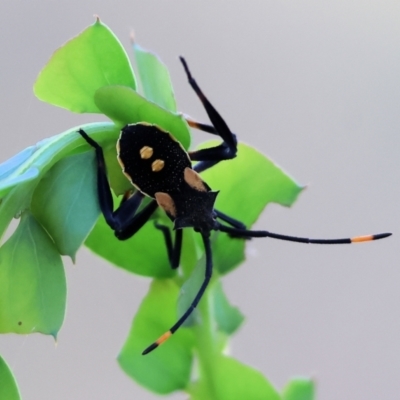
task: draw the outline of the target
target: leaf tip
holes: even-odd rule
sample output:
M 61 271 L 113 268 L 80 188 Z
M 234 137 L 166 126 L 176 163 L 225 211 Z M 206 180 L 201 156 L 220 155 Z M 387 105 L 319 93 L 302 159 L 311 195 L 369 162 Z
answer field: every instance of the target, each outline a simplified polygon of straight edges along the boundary
M 100 16 L 98 14 L 94 14 L 93 16 L 95 19 L 95 25 L 97 24 L 101 24 Z

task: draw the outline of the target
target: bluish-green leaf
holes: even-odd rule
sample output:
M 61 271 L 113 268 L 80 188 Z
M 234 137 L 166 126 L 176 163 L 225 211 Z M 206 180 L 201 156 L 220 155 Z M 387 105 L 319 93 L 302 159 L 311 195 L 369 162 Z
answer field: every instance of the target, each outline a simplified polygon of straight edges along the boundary
M 66 299 L 66 284 L 64 271 L 61 258 L 51 239 L 44 230 L 28 212 L 21 216 L 21 221 L 16 230 L 10 238 L 0 249 L 0 333 L 6 333 L 11 332 L 23 334 L 39 332 L 56 337 L 64 318 Z
M 172 326 L 176 321 L 176 303 L 179 291 L 179 287 L 171 280 L 154 280 L 151 285 L 149 293 L 147 294 L 134 318 L 129 335 L 118 357 L 118 361 L 122 369 L 132 378 L 140 384 L 152 391 L 162 394 L 170 393 L 176 390 L 182 390 L 188 385 L 193 361 L 192 348 L 194 340 L 192 332 L 184 328 L 179 329 L 168 341 L 152 352 L 145 356 L 141 354 L 143 350 Z
M 12 173 L 0 182 L 0 194 L 2 198 L 10 191 L 17 186 L 20 185 L 37 180 L 39 176 L 40 172 L 36 167 L 31 167 L 18 174 L 14 174 Z
M 144 49 L 135 43 L 133 46 L 136 62 L 138 69 L 141 83 L 143 88 L 144 96 L 149 100 L 170 111 L 175 112 L 177 111 L 175 98 L 169 72 L 164 63 L 160 60 L 156 54 Z
M 0 181 L 0 198 L 3 198 L 14 187 L 24 182 L 36 180 L 40 179 L 53 165 L 66 156 L 76 154 L 83 151 L 83 148 L 93 151 L 76 131 L 81 127 L 74 127 L 60 134 L 44 140 L 36 144 L 35 151 L 10 174 Z M 81 126 L 95 140 L 102 146 L 107 149 L 111 146 L 115 146 L 119 133 L 119 131 L 114 124 L 106 122 L 94 123 Z M 126 179 L 120 173 L 120 179 L 126 182 Z
M 150 124 L 154 124 L 169 132 L 187 149 L 190 144 L 190 134 L 188 126 L 185 120 L 181 115 L 172 113 L 147 100 L 136 92 L 130 88 L 121 86 L 108 86 L 97 90 L 95 96 L 95 102 L 99 109 L 121 127 L 129 123 L 146 122 Z
M 15 379 L 10 369 L 4 359 L 0 355 L 0 399 L 5 400 L 20 400 L 20 396 L 17 384 Z
M 123 85 L 135 89 L 136 85 L 132 69 L 126 53 L 120 42 L 108 27 L 98 20 L 55 52 L 47 64 L 40 73 L 34 86 L 34 92 L 39 99 L 54 105 L 65 108 L 71 111 L 81 113 L 100 113 L 94 101 L 94 93 L 101 87 L 111 85 Z
M 298 377 L 300 378 L 294 378 L 290 380 L 284 388 L 282 392 L 282 400 L 314 400 L 315 396 L 315 386 L 314 381 L 308 378 L 304 378 Z
M 100 212 L 97 196 L 97 175 L 95 167 L 95 151 L 88 153 L 77 154 L 61 160 L 51 168 L 41 181 L 35 191 L 32 201 L 32 212 L 37 220 L 43 225 L 54 241 L 60 254 L 69 256 L 74 260 L 77 251 L 93 227 L 99 216 Z
M 4 180 L 6 178 L 14 171 L 32 155 L 35 151 L 35 146 L 31 146 L 27 148 L 26 148 L 5 162 L 0 165 L 0 181 Z

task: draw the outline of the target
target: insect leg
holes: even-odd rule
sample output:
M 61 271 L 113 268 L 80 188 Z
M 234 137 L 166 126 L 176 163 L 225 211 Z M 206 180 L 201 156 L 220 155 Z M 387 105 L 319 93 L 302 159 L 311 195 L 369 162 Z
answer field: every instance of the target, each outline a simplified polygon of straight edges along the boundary
M 222 160 L 232 159 L 236 156 L 237 148 L 237 140 L 235 135 L 231 131 L 224 120 L 203 93 L 195 80 L 192 76 L 184 58 L 180 56 L 180 59 L 186 72 L 189 83 L 201 101 L 209 117 L 214 129 L 208 125 L 192 122 L 193 127 L 205 130 L 210 133 L 217 134 L 223 139 L 223 143 L 211 149 L 206 149 L 190 152 L 190 156 L 193 161 L 203 161 L 195 167 L 197 172 L 200 172 L 207 168 L 209 168 Z
M 136 232 L 140 230 L 146 222 L 147 222 L 158 207 L 156 200 L 151 200 L 140 212 L 136 213 L 131 213 L 130 217 L 124 220 L 123 214 L 125 213 L 120 213 L 122 209 L 118 208 L 114 213 L 114 214 L 119 223 L 120 228 L 114 232 L 117 238 L 121 240 L 125 240 L 133 236 Z M 141 193 L 137 191 L 134 196 Z
M 192 119 L 192 118 L 186 115 L 183 116 L 190 127 L 196 129 L 215 135 L 220 136 L 219 134 L 213 125 L 202 123 Z M 236 137 L 236 135 L 232 132 L 232 136 Z
M 385 238 L 392 235 L 390 233 L 386 233 L 353 237 L 351 238 L 327 239 L 313 239 L 301 237 L 288 236 L 266 231 L 256 231 L 241 229 L 233 228 L 220 224 L 216 228 L 216 230 L 243 237 L 268 237 L 281 240 L 303 243 L 312 244 L 346 244 L 363 242 L 376 240 Z
M 207 151 L 205 155 L 203 150 L 189 152 L 189 155 L 194 162 L 196 160 L 201 161 L 193 168 L 199 173 L 210 168 L 217 164 L 221 161 L 225 159 L 234 158 L 225 156 L 226 150 L 226 146 L 222 145 L 209 149 L 203 149 Z M 215 135 L 220 136 L 214 126 L 207 124 L 202 123 L 195 121 L 188 117 L 185 118 L 190 127 L 204 131 Z M 235 138 L 236 141 L 236 136 L 233 132 L 232 134 Z
M 182 246 L 182 238 L 183 230 L 179 229 L 175 231 L 175 244 L 173 245 L 172 241 L 171 232 L 168 226 L 160 224 L 156 222 L 155 227 L 161 231 L 164 237 L 167 249 L 169 261 L 172 269 L 176 269 L 180 263 L 180 258 Z
M 157 207 L 157 203 L 154 201 L 151 202 L 138 213 L 136 213 L 144 197 L 143 193 L 136 192 L 130 197 L 122 202 L 120 206 L 117 210 L 113 211 L 114 207 L 112 195 L 107 176 L 107 171 L 102 148 L 98 143 L 88 136 L 84 130 L 80 129 L 78 132 L 86 141 L 91 146 L 95 149 L 96 154 L 97 172 L 97 191 L 100 208 L 108 225 L 114 230 L 118 239 L 123 240 L 130 237 L 139 230 L 150 217 Z
M 107 177 L 107 172 L 104 157 L 103 151 L 101 147 L 97 142 L 90 138 L 84 130 L 80 129 L 78 132 L 86 141 L 88 144 L 94 148 L 96 153 L 97 171 L 97 189 L 100 206 L 102 212 L 108 225 L 114 230 L 116 225 L 113 214 L 113 201 L 109 184 Z
M 172 327 L 158 339 L 152 344 L 143 351 L 143 355 L 147 354 L 156 348 L 167 340 L 170 336 L 176 332 L 179 328 L 186 320 L 197 306 L 205 291 L 210 281 L 212 274 L 212 266 L 213 268 L 211 246 L 209 235 L 202 234 L 202 236 L 206 254 L 206 260 L 205 275 L 204 280 L 198 292 L 195 297 L 190 306 L 186 311 Z
M 238 229 L 246 229 L 246 226 L 242 222 L 235 219 L 215 209 L 214 210 L 215 212 L 218 218 L 219 218 L 230 225 Z

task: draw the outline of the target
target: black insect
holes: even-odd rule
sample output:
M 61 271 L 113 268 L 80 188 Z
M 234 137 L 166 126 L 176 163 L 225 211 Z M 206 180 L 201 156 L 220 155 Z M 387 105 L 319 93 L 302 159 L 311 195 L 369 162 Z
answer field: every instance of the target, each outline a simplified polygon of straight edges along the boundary
M 197 294 L 186 311 L 171 328 L 145 350 L 143 354 L 149 353 L 175 333 L 193 311 L 202 297 L 211 278 L 213 265 L 210 238 L 211 231 L 222 231 L 234 237 L 248 238 L 257 237 L 267 237 L 295 242 L 319 244 L 340 244 L 369 241 L 389 237 L 390 233 L 338 239 L 312 239 L 282 235 L 266 231 L 257 231 L 247 230 L 244 224 L 214 208 L 214 203 L 219 192 L 213 191 L 198 174 L 222 161 L 234 158 L 237 152 L 237 140 L 223 119 L 204 95 L 191 74 L 185 60 L 180 58 L 187 75 L 189 83 L 201 101 L 213 125 L 203 124 L 187 119 L 190 126 L 221 137 L 223 141 L 219 146 L 191 152 L 187 152 L 171 134 L 154 125 L 145 123 L 129 124 L 122 129 L 117 145 L 118 159 L 124 173 L 137 190 L 134 194 L 125 196 L 119 207 L 114 211 L 113 202 L 108 180 L 102 148 L 80 128 L 79 133 L 96 151 L 97 167 L 97 184 L 100 207 L 107 223 L 114 231 L 117 238 L 123 240 L 130 238 L 147 222 L 159 205 L 174 223 L 175 237 L 174 244 L 169 228 L 163 225 L 155 224 L 163 233 L 171 266 L 174 270 L 179 266 L 182 243 L 182 228 L 191 227 L 202 236 L 206 257 L 206 263 L 204 280 Z M 138 213 L 138 209 L 145 195 L 154 199 Z M 192 161 L 199 161 L 193 168 Z

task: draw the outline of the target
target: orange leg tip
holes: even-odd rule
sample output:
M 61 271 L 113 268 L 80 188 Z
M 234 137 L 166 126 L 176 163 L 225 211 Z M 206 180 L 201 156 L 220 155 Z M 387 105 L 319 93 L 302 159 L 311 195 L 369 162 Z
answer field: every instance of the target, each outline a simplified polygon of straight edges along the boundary
M 391 233 L 383 233 L 381 234 L 371 235 L 361 236 L 355 237 L 351 239 L 352 244 L 353 243 L 357 243 L 376 240 L 382 239 L 388 237 L 392 235 Z

